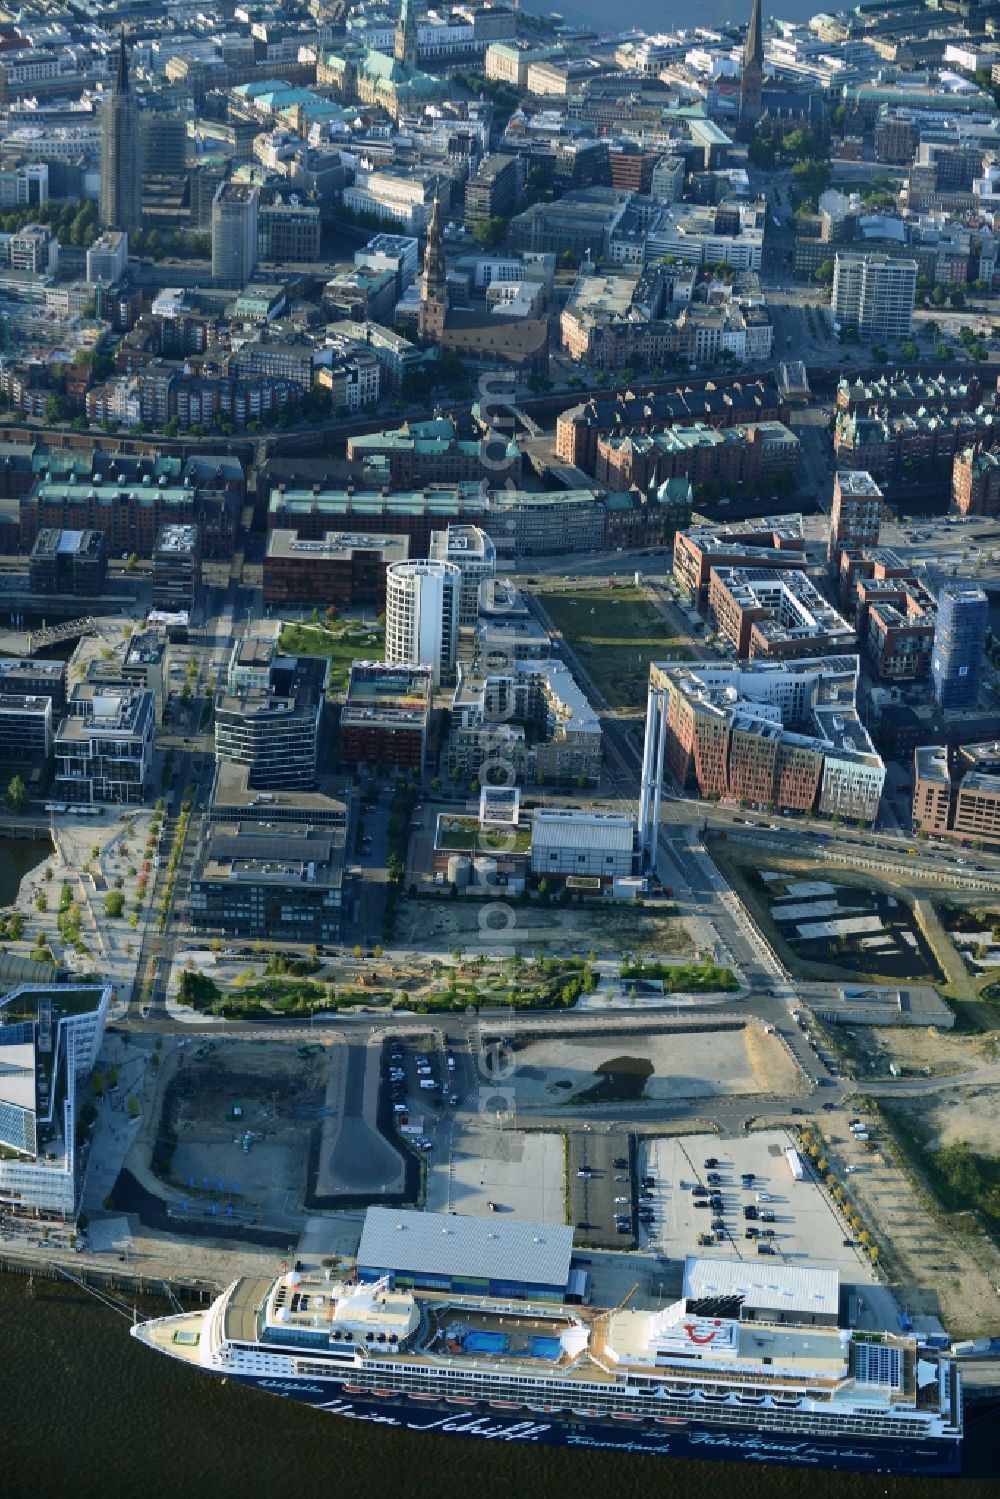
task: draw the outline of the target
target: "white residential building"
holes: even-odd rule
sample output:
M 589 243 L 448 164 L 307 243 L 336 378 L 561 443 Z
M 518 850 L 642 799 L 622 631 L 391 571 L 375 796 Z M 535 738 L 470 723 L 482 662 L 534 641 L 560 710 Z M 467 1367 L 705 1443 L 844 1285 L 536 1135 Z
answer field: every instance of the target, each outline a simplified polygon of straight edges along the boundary
M 494 543 L 490 536 L 478 527 L 469 525 L 453 525 L 442 531 L 431 532 L 429 556 L 432 560 L 450 563 L 457 566 L 461 575 L 459 621 L 460 626 L 474 626 L 478 620 L 481 584 L 496 575 L 496 552 Z
M 458 567 L 448 561 L 428 560 L 392 564 L 386 571 L 386 617 L 385 658 L 387 663 L 430 666 L 435 687 L 453 680 L 456 663 L 462 575 Z
M 895 340 L 908 338 L 911 332 L 918 268 L 916 260 L 894 258 L 876 254 L 836 253 L 834 261 L 834 278 L 830 307 L 835 321 L 841 327 L 855 325 L 861 339 L 882 338 Z

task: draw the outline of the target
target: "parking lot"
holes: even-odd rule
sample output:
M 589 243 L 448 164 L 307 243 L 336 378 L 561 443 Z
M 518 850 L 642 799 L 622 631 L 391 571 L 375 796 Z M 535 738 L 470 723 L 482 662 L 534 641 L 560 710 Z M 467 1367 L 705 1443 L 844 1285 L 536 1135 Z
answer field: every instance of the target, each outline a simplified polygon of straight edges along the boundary
M 568 1134 L 568 1180 L 567 1187 L 574 1241 L 577 1245 L 624 1249 L 635 1248 L 637 1226 L 633 1171 L 634 1153 L 632 1138 L 624 1133 L 597 1133 L 581 1130 Z
M 837 1267 L 848 1281 L 872 1283 L 869 1262 L 856 1244 L 845 1242 L 845 1228 L 825 1191 L 810 1179 L 794 1180 L 784 1152 L 794 1141 L 783 1131 L 768 1131 L 724 1141 L 713 1135 L 642 1140 L 637 1169 L 655 1179 L 651 1189 L 654 1222 L 641 1226 L 641 1244 L 674 1260 L 693 1254 L 757 1260 L 771 1254 L 786 1264 L 813 1263 Z
M 458 1060 L 454 1052 L 439 1035 L 429 1031 L 426 1035 L 392 1036 L 383 1047 L 383 1086 L 389 1090 L 393 1112 L 398 1121 L 405 1119 L 409 1122 L 414 1115 L 427 1116 L 433 1120 L 445 1109 L 459 1105 L 460 1095 L 453 1090 L 452 1082 Z M 426 1133 L 412 1138 L 423 1149 L 429 1148 L 430 1137 Z

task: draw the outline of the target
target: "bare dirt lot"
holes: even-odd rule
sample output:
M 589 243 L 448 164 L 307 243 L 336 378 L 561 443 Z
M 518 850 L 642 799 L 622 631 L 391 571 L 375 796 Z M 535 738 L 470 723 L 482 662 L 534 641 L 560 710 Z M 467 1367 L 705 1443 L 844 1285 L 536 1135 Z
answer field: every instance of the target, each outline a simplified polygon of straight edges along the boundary
M 985 1063 L 996 1059 L 996 1042 L 994 1038 L 982 1036 L 941 1032 L 932 1027 L 880 1027 L 876 1028 L 859 1028 L 853 1038 L 855 1050 L 865 1055 L 877 1053 L 883 1061 L 913 1072 L 939 1076 L 969 1072 Z
M 640 955 L 692 955 L 693 949 L 684 921 L 646 906 L 509 905 L 505 902 L 443 899 L 435 902 L 410 900 L 400 903 L 396 940 L 400 946 L 439 951 L 458 944 L 476 951 L 529 954 L 537 949 L 552 953 L 584 954 L 593 949 L 600 955 L 619 954 L 624 950 Z
M 983 1155 L 995 1155 L 998 1150 L 997 1120 L 1000 1115 L 1000 1090 L 994 1087 L 962 1087 L 957 1098 L 951 1097 L 940 1100 L 930 1107 L 925 1104 L 921 1112 L 924 1124 L 932 1133 L 934 1146 L 940 1149 L 963 1142 L 967 1143 L 973 1151 Z
M 290 1222 L 299 1208 L 305 1188 L 310 1136 L 321 1114 L 330 1056 L 327 1046 L 221 1039 L 177 1051 L 175 1072 L 166 1090 L 152 1166 L 155 1174 L 190 1195 L 192 1208 L 204 1208 L 205 1199 L 216 1203 L 219 1213 L 255 1214 L 261 1222 Z
M 995 1325 L 1000 1315 L 1000 1303 L 994 1286 L 1000 1282 L 1000 1257 L 986 1239 L 963 1231 L 962 1220 L 942 1212 L 933 1202 L 920 1181 L 896 1161 L 892 1142 L 876 1122 L 871 1125 L 872 1139 L 866 1143 L 855 1139 L 847 1126 L 851 1115 L 846 1112 L 825 1116 L 821 1126 L 825 1153 L 862 1219 L 882 1249 L 881 1265 L 893 1282 L 900 1303 L 913 1318 L 936 1318 L 953 1338 L 977 1335 Z M 904 1106 L 923 1114 L 931 1100 L 913 1099 Z
M 780 1041 L 755 1023 L 740 1028 L 662 1033 L 630 1031 L 626 1036 L 596 1035 L 556 1036 L 529 1042 L 518 1050 L 514 1084 L 519 1108 L 550 1108 L 555 1103 L 574 1105 L 589 1102 L 668 1101 L 674 1098 L 793 1093 L 801 1087 L 801 1074 Z

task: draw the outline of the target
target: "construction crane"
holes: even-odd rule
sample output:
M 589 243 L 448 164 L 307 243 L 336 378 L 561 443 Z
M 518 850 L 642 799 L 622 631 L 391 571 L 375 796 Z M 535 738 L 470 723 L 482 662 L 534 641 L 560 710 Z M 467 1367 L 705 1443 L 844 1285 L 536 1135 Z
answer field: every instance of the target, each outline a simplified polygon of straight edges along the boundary
M 615 1309 L 615 1313 L 620 1312 L 626 1307 L 636 1292 L 640 1287 L 640 1283 L 636 1282 Z

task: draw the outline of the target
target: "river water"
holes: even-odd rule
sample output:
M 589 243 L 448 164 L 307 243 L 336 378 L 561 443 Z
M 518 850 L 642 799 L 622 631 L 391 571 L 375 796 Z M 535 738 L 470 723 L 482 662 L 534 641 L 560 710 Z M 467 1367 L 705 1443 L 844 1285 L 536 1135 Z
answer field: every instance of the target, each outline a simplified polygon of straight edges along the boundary
M 46 840 L 16 839 L 0 838 L 0 907 L 15 901 L 20 883 L 25 874 L 51 856 L 52 852 L 51 844 Z
M 637 1499 L 668 1494 L 689 1499 L 916 1499 L 996 1499 L 994 1418 L 982 1412 L 968 1446 L 967 1466 L 980 1476 L 930 1481 L 637 1457 L 411 1434 L 355 1423 L 202 1376 L 140 1346 L 129 1337 L 127 1321 L 71 1285 L 39 1280 L 34 1299 L 27 1297 L 25 1277 L 0 1274 L 0 1494 L 9 1499 L 187 1499 L 307 1499 L 386 1499 L 391 1493 L 409 1499 L 556 1499 L 582 1493 Z M 148 1306 L 145 1315 L 163 1314 L 168 1308 Z
M 616 34 L 626 29 L 637 27 L 651 33 L 700 26 L 715 26 L 747 23 L 751 9 L 750 0 L 702 0 L 695 14 L 677 0 L 668 0 L 651 11 L 643 0 L 620 0 L 610 13 L 604 0 L 552 0 L 551 5 L 539 0 L 527 0 L 526 8 L 538 14 L 547 14 L 554 10 L 561 14 L 568 24 L 592 27 L 601 35 Z M 814 0 L 783 0 L 779 5 L 762 5 L 765 21 L 772 15 L 788 21 L 802 22 L 823 9 Z

